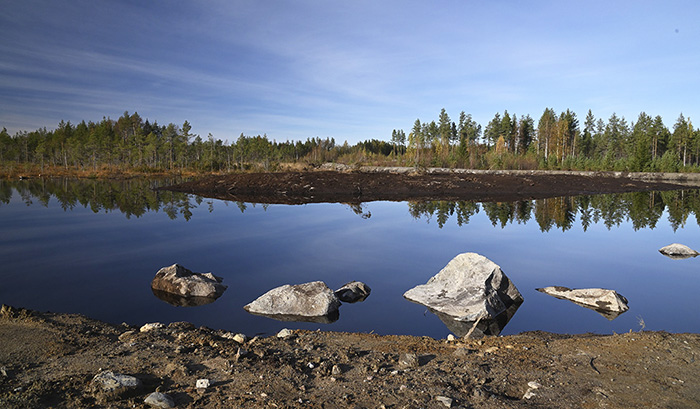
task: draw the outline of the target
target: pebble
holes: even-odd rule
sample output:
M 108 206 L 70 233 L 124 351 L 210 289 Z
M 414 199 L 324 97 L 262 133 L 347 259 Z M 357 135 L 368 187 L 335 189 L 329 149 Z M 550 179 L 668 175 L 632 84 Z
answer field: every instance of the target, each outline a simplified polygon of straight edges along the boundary
M 200 379 L 196 380 L 196 388 L 199 389 L 205 389 L 211 386 L 211 381 L 208 379 Z
M 286 328 L 284 328 L 278 332 L 276 336 L 279 338 L 283 338 L 281 339 L 287 338 L 293 335 L 292 331 Z
M 456 339 L 456 337 L 452 334 L 448 334 L 447 336 L 447 340 L 450 341 L 455 341 Z
M 331 374 L 336 376 L 342 374 L 342 369 L 337 365 L 333 365 L 332 369 L 331 370 Z
M 119 335 L 118 339 L 122 342 L 126 342 L 129 338 L 135 334 L 136 334 L 136 332 L 132 330 L 129 330 Z
M 142 385 L 142 383 L 138 378 L 128 375 L 120 374 L 109 371 L 101 371 L 92 379 L 91 384 L 95 392 L 103 394 L 108 397 L 117 396 L 139 389 Z
M 153 407 L 161 408 L 165 409 L 170 408 L 174 408 L 175 406 L 174 400 L 168 395 L 160 392 L 153 392 L 144 400 L 144 404 L 145 403 Z
M 412 367 L 418 367 L 419 365 L 418 358 L 416 354 L 410 353 L 404 353 L 400 355 L 399 360 L 399 364 L 400 366 L 405 368 Z
M 8 376 L 6 367 L 5 366 L 1 366 L 3 367 L 0 367 L 0 374 L 5 377 L 7 377 Z
M 449 408 L 451 408 L 453 404 L 453 399 L 443 396 L 436 396 L 435 399 L 436 400 L 441 403 L 445 406 Z
M 163 324 L 159 322 L 156 322 L 152 323 L 147 323 L 140 327 L 139 332 L 144 333 L 152 330 L 164 328 L 164 324 Z
M 533 392 L 537 389 L 541 388 L 542 386 L 541 384 L 535 381 L 531 381 L 527 383 L 529 388 L 526 392 L 523 397 L 523 399 L 530 399 L 536 396 L 537 395 Z

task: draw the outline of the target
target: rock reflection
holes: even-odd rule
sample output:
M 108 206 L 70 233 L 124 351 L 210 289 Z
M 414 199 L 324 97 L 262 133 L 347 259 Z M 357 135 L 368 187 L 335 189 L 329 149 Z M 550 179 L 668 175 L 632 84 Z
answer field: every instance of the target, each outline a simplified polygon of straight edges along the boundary
M 170 292 L 160 291 L 152 288 L 152 291 L 155 296 L 161 300 L 171 305 L 179 307 L 193 307 L 205 305 L 212 303 L 217 300 L 217 298 L 203 297 L 186 297 L 171 293 Z
M 449 315 L 435 311 L 429 308 L 429 311 L 435 314 L 446 326 L 452 333 L 458 337 L 480 338 L 489 335 L 496 336 L 500 334 L 522 304 L 522 300 L 512 304 L 504 311 L 492 319 L 481 319 L 474 321 L 460 321 Z
M 314 323 L 329 324 L 334 322 L 339 319 L 339 311 L 336 311 L 330 314 L 321 316 L 306 316 L 298 315 L 276 314 L 264 314 L 252 312 L 248 311 L 250 314 L 263 317 L 285 322 L 309 322 Z

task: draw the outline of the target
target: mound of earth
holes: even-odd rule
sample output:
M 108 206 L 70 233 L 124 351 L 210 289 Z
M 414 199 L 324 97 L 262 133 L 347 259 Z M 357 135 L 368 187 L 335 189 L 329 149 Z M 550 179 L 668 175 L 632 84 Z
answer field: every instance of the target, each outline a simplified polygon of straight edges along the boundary
M 550 408 L 700 407 L 700 334 L 672 334 L 660 332 L 635 332 L 604 336 L 588 334 L 575 336 L 536 332 L 511 336 L 448 340 L 405 336 L 379 336 L 374 334 L 295 331 L 285 337 L 272 336 L 248 338 L 179 321 L 142 332 L 136 326 L 106 324 L 78 315 L 41 313 L 3 306 L 0 318 L 0 408 L 68 408 L 147 407 L 143 399 L 156 390 L 171 397 L 177 408 L 336 408 Z M 141 387 L 128 395 L 104 397 L 91 388 L 93 376 L 104 371 L 134 376 L 142 382 Z
M 655 178 L 631 178 L 624 174 L 600 172 L 487 171 L 396 172 L 389 168 L 384 171 L 330 171 L 324 170 L 301 172 L 255 173 L 238 173 L 226 175 L 213 175 L 162 189 L 195 194 L 200 196 L 233 201 L 280 204 L 327 203 L 355 203 L 375 201 L 439 200 L 454 201 L 466 200 L 477 201 L 512 201 L 574 195 L 680 189 L 685 187 L 675 181 Z

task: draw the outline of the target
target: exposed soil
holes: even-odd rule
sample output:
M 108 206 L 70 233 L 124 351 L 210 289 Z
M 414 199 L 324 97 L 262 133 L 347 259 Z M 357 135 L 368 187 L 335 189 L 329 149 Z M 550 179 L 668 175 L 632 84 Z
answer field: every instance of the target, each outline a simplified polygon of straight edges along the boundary
M 426 173 L 361 172 L 311 171 L 307 172 L 247 173 L 208 176 L 163 189 L 196 194 L 201 196 L 226 200 L 261 203 L 292 204 L 331 202 L 354 203 L 376 201 L 436 200 L 511 201 L 575 195 L 640 191 L 659 191 L 679 189 L 685 187 L 672 181 L 644 180 L 615 176 L 611 173 L 597 172 L 588 174 L 543 172 Z
M 144 398 L 156 390 L 171 396 L 178 408 L 451 408 L 627 408 L 638 407 L 683 408 L 700 407 L 700 334 L 671 334 L 660 332 L 633 332 L 615 335 L 559 335 L 538 332 L 478 339 L 437 340 L 426 337 L 380 336 L 371 334 L 295 331 L 287 339 L 271 336 L 238 342 L 228 338 L 232 334 L 178 322 L 143 333 L 139 328 L 106 324 L 77 315 L 38 313 L 4 306 L 0 320 L 0 408 L 145 408 Z M 103 370 L 135 376 L 144 383 L 140 388 L 121 394 L 102 393 L 91 383 L 94 376 Z M 210 379 L 211 385 L 205 389 L 196 389 L 197 379 Z

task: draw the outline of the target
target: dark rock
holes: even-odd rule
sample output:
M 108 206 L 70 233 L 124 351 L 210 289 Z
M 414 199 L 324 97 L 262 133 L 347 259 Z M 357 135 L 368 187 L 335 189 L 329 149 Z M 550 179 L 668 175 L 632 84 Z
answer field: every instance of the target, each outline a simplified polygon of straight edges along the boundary
M 351 282 L 347 283 L 337 290 L 336 289 L 335 294 L 341 302 L 349 303 L 362 302 L 370 295 L 371 289 L 368 285 L 362 282 L 356 281 Z

